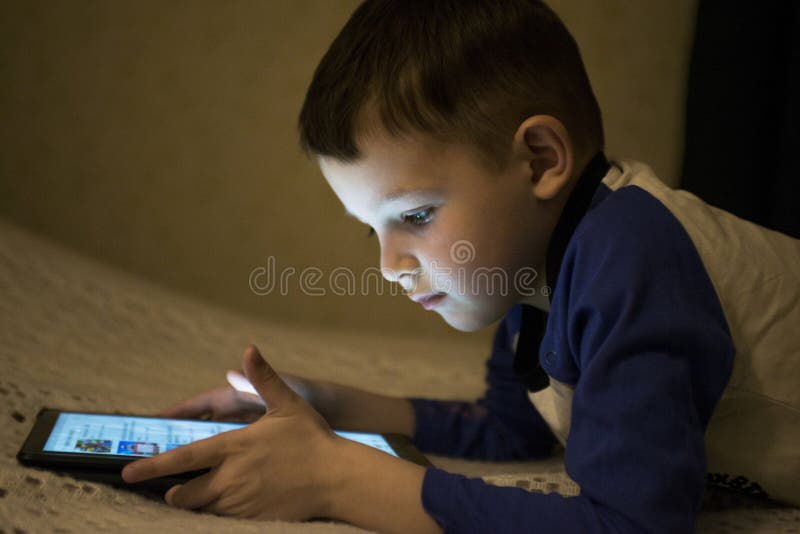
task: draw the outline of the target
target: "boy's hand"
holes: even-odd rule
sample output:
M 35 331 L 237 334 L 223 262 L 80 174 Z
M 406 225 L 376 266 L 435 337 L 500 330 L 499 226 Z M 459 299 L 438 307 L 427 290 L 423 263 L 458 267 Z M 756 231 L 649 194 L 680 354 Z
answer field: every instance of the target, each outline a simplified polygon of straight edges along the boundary
M 269 408 L 265 416 L 248 427 L 224 433 L 174 449 L 152 458 L 142 459 L 127 465 L 122 473 L 125 482 L 132 482 L 205 468 L 212 470 L 184 484 L 172 487 L 165 495 L 166 502 L 176 507 L 202 510 L 220 514 L 254 518 L 296 520 L 327 516 L 332 482 L 329 468 L 337 451 L 336 442 L 342 439 L 334 433 L 319 413 L 290 388 L 260 355 L 257 348 L 251 345 L 244 352 L 244 370 L 248 378 Z
M 250 423 L 255 421 L 265 413 L 265 404 L 260 397 L 236 390 L 229 386 L 223 386 L 199 394 L 191 398 L 174 405 L 158 413 L 159 417 L 191 419 L 205 419 Z
M 264 401 L 260 396 L 237 390 L 229 386 L 223 386 L 199 394 L 189 399 L 180 402 L 158 413 L 158 417 L 195 419 L 206 418 L 213 420 L 219 420 L 250 423 L 255 421 L 263 415 L 266 409 Z M 291 389 L 319 411 L 319 407 L 314 405 L 314 391 L 319 388 L 314 386 L 313 381 L 289 374 L 284 373 L 279 376 Z M 230 370 L 227 375 L 236 375 L 246 380 L 238 371 Z

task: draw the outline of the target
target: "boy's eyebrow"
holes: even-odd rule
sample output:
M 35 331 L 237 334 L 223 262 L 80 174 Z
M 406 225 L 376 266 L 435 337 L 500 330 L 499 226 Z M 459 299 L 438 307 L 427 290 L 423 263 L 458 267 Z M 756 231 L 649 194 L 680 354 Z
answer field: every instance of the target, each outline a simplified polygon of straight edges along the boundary
M 384 204 L 392 202 L 408 196 L 411 196 L 421 194 L 430 193 L 436 191 L 432 188 L 417 188 L 413 189 L 405 189 L 394 191 L 388 194 L 382 199 L 381 203 Z
M 394 191 L 384 196 L 380 203 L 381 205 L 396 201 L 405 197 L 434 192 L 437 190 L 430 188 L 417 188 L 415 189 L 406 189 Z M 345 209 L 345 215 L 349 217 L 358 219 L 354 214 Z

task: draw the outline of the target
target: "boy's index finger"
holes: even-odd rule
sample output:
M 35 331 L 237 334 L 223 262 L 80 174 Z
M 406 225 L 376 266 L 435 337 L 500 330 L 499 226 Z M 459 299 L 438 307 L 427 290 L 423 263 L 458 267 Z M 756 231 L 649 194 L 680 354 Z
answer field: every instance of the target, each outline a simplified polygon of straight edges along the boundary
M 222 441 L 226 436 L 219 435 L 184 445 L 153 457 L 141 459 L 126 465 L 121 472 L 124 481 L 130 483 L 213 467 L 221 463 L 224 457 L 224 447 Z

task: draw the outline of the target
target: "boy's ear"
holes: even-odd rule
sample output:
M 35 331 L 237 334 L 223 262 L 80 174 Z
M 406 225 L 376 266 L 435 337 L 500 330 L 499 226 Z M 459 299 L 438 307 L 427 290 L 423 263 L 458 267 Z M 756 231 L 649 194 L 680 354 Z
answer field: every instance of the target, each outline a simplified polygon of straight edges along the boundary
M 529 173 L 532 194 L 541 200 L 549 200 L 555 197 L 569 185 L 572 176 L 574 160 L 573 146 L 567 130 L 559 120 L 551 116 L 545 115 L 536 115 L 525 120 L 519 127 L 514 137 L 514 146 L 520 162 L 526 166 L 525 172 Z

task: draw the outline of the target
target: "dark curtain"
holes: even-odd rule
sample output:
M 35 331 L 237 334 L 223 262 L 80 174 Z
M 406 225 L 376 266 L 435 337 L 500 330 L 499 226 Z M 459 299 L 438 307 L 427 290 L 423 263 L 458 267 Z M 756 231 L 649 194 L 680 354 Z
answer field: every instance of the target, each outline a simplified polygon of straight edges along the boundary
M 756 223 L 800 238 L 800 201 L 797 184 L 800 179 L 800 34 L 800 2 L 794 0 L 753 2 L 716 0 L 699 0 L 688 86 L 685 149 L 681 187 L 696 194 L 707 202 Z

